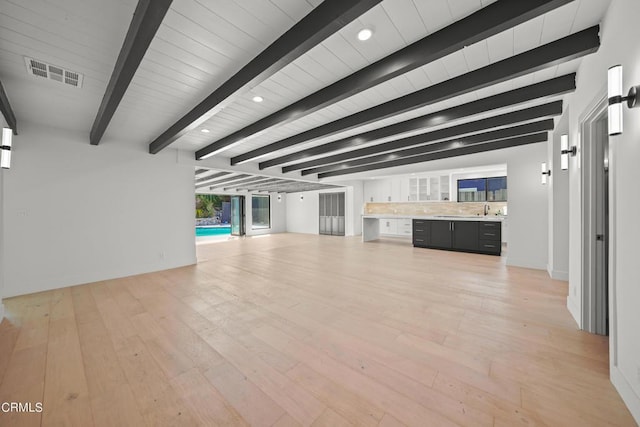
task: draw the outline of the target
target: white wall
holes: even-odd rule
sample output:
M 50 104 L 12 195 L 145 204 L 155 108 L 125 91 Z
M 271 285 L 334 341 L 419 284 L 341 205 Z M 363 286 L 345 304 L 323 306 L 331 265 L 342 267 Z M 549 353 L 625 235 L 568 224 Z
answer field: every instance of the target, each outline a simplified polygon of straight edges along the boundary
M 313 191 L 314 192 L 294 193 L 286 193 L 286 231 L 292 233 L 319 234 L 319 192 Z
M 610 177 L 612 193 L 610 208 L 612 263 L 610 267 L 610 291 L 615 293 L 610 303 L 610 324 L 613 329 L 610 341 L 611 379 L 637 421 L 640 423 L 640 292 L 638 273 L 638 242 L 640 238 L 640 229 L 637 218 L 640 207 L 637 188 L 640 177 L 640 109 L 630 110 L 624 107 L 624 134 L 610 138 Z M 640 45 L 637 34 L 637 21 L 640 14 L 640 2 L 636 0 L 617 0 L 612 2 L 602 25 L 601 34 L 601 47 L 597 53 L 584 58 L 578 71 L 577 90 L 571 98 L 569 129 L 571 141 L 575 144 L 579 142 L 579 118 L 589 109 L 597 93 L 606 93 L 607 68 L 616 64 L 622 64 L 624 68 L 624 89 L 640 84 Z M 580 181 L 580 170 L 575 159 L 570 166 L 570 288 L 567 305 L 579 324 L 581 316 L 581 290 Z
M 319 234 L 319 193 L 326 193 L 345 192 L 345 236 L 361 235 L 362 231 L 363 185 L 361 181 L 349 181 L 342 184 L 347 186 L 343 188 L 331 189 L 298 193 L 288 193 L 286 196 L 286 231 L 294 233 L 315 234 Z
M 565 105 L 565 112 L 556 125 L 548 146 L 547 163 L 553 174 L 547 185 L 549 201 L 548 219 L 549 223 L 548 261 L 547 270 L 550 276 L 555 279 L 567 281 L 569 277 L 569 171 L 561 169 L 560 157 L 561 145 L 561 135 L 569 133 L 569 108 Z
M 548 214 L 547 187 L 541 184 L 541 163 L 546 162 L 547 150 L 546 142 L 505 149 L 512 152 L 507 155 L 508 197 L 508 216 L 509 226 L 507 261 L 507 265 L 517 266 L 538 269 L 546 269 L 548 260 Z
M 176 267 L 195 263 L 193 166 L 177 165 L 174 149 L 152 156 L 142 149 L 106 141 L 97 147 L 89 145 L 87 135 L 50 128 L 23 125 L 19 136 L 14 139 L 14 154 L 12 168 L 4 177 L 5 218 L 2 236 L 6 248 L 4 269 L 5 297 Z

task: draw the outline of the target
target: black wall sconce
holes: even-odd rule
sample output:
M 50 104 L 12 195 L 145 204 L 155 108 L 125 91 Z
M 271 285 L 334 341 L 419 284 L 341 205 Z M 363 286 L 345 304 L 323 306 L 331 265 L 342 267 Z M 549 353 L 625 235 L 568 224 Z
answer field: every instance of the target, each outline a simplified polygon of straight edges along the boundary
M 9 169 L 11 164 L 11 152 L 13 131 L 9 128 L 2 128 L 2 137 L 0 147 L 0 167 L 4 169 Z
M 560 136 L 561 144 L 561 170 L 568 170 L 569 166 L 569 155 L 576 156 L 577 152 L 577 147 L 573 146 L 569 149 L 569 137 L 566 133 Z
M 547 184 L 547 180 L 551 175 L 551 170 L 549 169 L 547 169 L 547 165 L 546 162 L 541 164 L 541 182 L 544 186 L 545 185 Z
M 623 70 L 622 65 L 616 65 L 609 68 L 608 73 L 608 130 L 610 136 L 618 135 L 623 132 L 623 108 L 622 104 L 625 100 L 628 108 L 634 108 L 640 105 L 637 101 L 638 95 L 637 95 L 640 90 L 640 86 L 634 86 L 629 89 L 627 96 L 623 96 Z

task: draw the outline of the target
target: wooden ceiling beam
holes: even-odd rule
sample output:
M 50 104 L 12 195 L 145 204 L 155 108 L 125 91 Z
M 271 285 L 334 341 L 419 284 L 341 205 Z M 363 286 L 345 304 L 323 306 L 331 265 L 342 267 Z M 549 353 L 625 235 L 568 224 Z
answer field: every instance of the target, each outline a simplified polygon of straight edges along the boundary
M 557 116 L 562 114 L 562 100 L 494 116 L 441 129 L 434 131 L 398 139 L 384 143 L 368 146 L 364 148 L 349 151 L 330 156 L 322 157 L 309 161 L 295 164 L 282 168 L 282 172 L 289 172 L 297 170 L 313 168 L 324 165 L 341 162 L 362 157 L 400 149 L 445 139 L 456 137 L 503 126 L 508 126 L 540 118 Z
M 325 0 L 246 65 L 221 85 L 190 111 L 150 143 L 149 152 L 154 155 L 172 143 L 210 118 L 232 100 L 233 95 L 240 91 L 246 90 L 261 83 L 306 52 L 380 2 L 382 0 Z
M 365 157 L 358 158 L 347 162 L 332 164 L 315 168 L 302 170 L 302 175 L 317 174 L 335 170 L 347 169 L 358 166 L 382 162 L 440 151 L 455 148 L 466 145 L 473 145 L 535 133 L 553 130 L 554 126 L 554 120 L 550 118 L 543 120 L 509 127 L 465 136 L 437 142 L 406 149 L 386 152 L 386 153 Z
M 599 26 L 595 26 L 555 41 L 431 86 L 328 123 L 268 145 L 269 149 L 275 151 L 330 136 L 391 117 L 490 86 L 584 56 L 597 50 L 600 45 Z
M 447 158 L 513 147 L 529 144 L 548 141 L 548 132 L 539 133 L 515 137 L 482 144 L 464 143 L 462 147 L 456 147 L 454 142 L 451 142 L 451 149 L 446 149 L 442 151 L 384 162 L 322 173 L 318 175 L 319 179 L 356 173 L 389 168 L 393 167 L 420 163 Z
M 123 44 L 90 132 L 90 145 L 98 145 L 104 134 L 143 58 L 173 0 L 139 0 Z
M 197 152 L 196 159 L 202 159 L 241 143 L 244 139 L 274 126 L 280 126 L 293 121 L 408 72 L 442 58 L 463 48 L 485 39 L 570 2 L 571 0 L 531 0 L 525 1 L 499 0 L 466 17 L 419 40 L 359 70 L 348 76 L 329 85 L 278 111 L 210 144 Z M 232 164 L 248 161 L 270 152 L 270 148 L 263 147 L 236 157 Z
M 561 95 L 576 90 L 575 78 L 577 74 L 573 73 L 488 97 L 415 118 L 344 138 L 258 163 L 261 169 L 332 152 L 351 148 L 380 139 L 389 137 L 442 124 L 444 120 L 451 121 L 502 108 L 509 107 L 537 99 Z M 317 166 L 309 161 L 302 164 L 303 168 Z

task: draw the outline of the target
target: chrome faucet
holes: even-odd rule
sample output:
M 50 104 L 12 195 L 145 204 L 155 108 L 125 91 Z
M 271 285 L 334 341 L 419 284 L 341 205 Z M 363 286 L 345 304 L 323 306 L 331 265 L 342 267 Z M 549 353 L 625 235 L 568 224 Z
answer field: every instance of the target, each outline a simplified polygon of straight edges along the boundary
M 484 206 L 484 216 L 487 216 L 490 209 L 490 206 L 489 205 L 485 203 Z

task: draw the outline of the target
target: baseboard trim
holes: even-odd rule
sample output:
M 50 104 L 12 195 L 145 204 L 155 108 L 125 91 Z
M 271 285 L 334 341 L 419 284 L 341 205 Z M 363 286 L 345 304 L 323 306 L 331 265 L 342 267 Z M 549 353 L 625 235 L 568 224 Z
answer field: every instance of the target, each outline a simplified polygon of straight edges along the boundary
M 531 262 L 531 260 L 525 259 L 518 259 L 511 256 L 507 255 L 506 264 L 507 266 L 518 267 L 533 269 L 546 271 L 547 269 L 546 264 L 540 263 Z
M 567 306 L 568 310 L 572 316 L 578 327 L 581 328 L 580 319 L 580 312 L 578 308 L 579 308 L 576 304 L 575 300 L 569 296 L 567 296 Z
M 637 423 L 640 425 L 640 397 L 631 386 L 626 378 L 618 368 L 612 365 L 610 371 L 611 372 L 610 377 L 612 383 L 620 395 Z
M 550 273 L 550 277 L 555 280 L 568 281 L 569 279 L 569 274 L 567 271 L 563 271 L 553 270 Z

